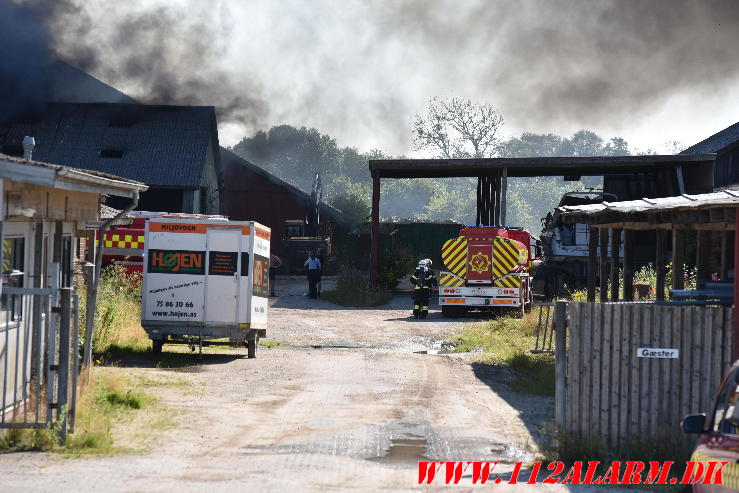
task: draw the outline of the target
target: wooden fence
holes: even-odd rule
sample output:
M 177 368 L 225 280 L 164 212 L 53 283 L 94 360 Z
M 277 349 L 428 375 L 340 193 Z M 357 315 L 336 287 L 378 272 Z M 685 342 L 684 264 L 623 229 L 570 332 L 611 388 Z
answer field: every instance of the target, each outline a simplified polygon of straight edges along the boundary
M 555 315 L 557 331 L 556 357 L 557 379 L 556 397 L 557 425 L 574 436 L 602 438 L 609 447 L 617 447 L 632 437 L 646 439 L 680 435 L 680 422 L 684 415 L 708 411 L 724 373 L 731 363 L 732 309 L 722 307 L 673 306 L 642 303 L 574 303 L 558 302 Z M 666 348 L 679 350 L 679 357 L 670 359 L 637 357 L 637 348 Z M 558 329 L 565 326 L 566 332 Z

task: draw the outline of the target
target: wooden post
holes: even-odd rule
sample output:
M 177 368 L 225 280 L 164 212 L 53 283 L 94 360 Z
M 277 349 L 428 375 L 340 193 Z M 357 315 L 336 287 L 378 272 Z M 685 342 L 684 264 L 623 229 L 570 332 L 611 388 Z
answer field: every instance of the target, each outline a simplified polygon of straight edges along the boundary
M 566 347 L 567 333 L 567 301 L 557 301 L 555 305 L 554 319 L 555 341 L 555 422 L 558 427 L 562 429 L 566 428 L 566 389 L 567 381 L 566 377 L 567 359 L 567 351 Z
M 656 299 L 662 302 L 665 298 L 664 294 L 665 288 L 665 276 L 666 272 L 665 268 L 666 232 L 665 230 L 656 230 L 656 250 L 655 259 L 656 281 Z
M 599 233 L 600 253 L 600 280 L 599 284 L 600 294 L 599 298 L 601 302 L 607 302 L 608 280 L 609 276 L 608 269 L 608 247 L 609 229 L 600 229 Z
M 734 257 L 733 302 L 734 300 L 732 319 L 733 324 L 732 347 L 732 361 L 739 359 L 739 274 L 739 210 L 737 210 L 735 221 L 734 240 Z
M 720 278 L 721 281 L 725 281 L 728 280 L 728 274 L 730 267 L 731 263 L 731 241 L 732 231 L 723 231 L 721 234 L 721 255 Z
M 373 174 L 372 215 L 371 248 L 371 255 L 370 260 L 371 264 L 370 268 L 371 272 L 371 282 L 374 287 L 377 287 L 377 280 L 379 261 L 380 238 L 379 223 L 380 183 L 380 177 L 379 173 L 375 172 Z
M 596 277 L 598 265 L 597 261 L 598 229 L 589 226 L 588 251 L 587 278 L 587 302 L 595 302 L 596 286 Z
M 621 230 L 617 228 L 611 228 L 611 247 L 610 251 L 611 269 L 610 287 L 611 291 L 610 300 L 614 302 L 619 301 L 619 269 L 620 265 L 619 260 L 619 254 L 621 239 Z
M 673 229 L 672 233 L 673 235 L 673 243 L 672 247 L 673 251 L 672 260 L 672 289 L 684 289 L 684 231 L 679 229 Z
M 623 268 L 623 281 L 624 301 L 633 301 L 633 282 L 634 268 L 633 261 L 634 231 L 629 229 L 624 229 L 624 243 Z
M 710 238 L 711 232 L 704 230 L 697 230 L 696 267 L 697 265 L 696 282 L 698 283 L 702 281 L 710 281 L 710 276 L 708 262 L 708 258 L 710 250 Z

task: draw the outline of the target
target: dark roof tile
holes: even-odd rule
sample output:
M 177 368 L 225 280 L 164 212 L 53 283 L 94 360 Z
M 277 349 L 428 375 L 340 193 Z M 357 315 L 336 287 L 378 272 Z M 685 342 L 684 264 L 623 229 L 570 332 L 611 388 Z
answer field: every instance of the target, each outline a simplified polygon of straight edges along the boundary
M 153 106 L 149 105 L 94 103 L 51 103 L 41 119 L 32 124 L 12 123 L 4 137 L 0 137 L 0 144 L 20 144 L 25 136 L 30 135 L 36 139 L 34 158 L 42 161 L 118 175 L 151 185 L 190 187 L 200 187 L 202 171 L 205 165 L 208 147 L 217 143 L 214 107 Z

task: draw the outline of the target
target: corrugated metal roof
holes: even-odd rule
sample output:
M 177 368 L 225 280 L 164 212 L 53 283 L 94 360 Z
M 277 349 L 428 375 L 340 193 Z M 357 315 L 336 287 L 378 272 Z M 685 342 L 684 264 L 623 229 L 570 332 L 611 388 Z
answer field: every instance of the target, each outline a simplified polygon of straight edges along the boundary
M 649 199 L 643 198 L 638 200 L 615 202 L 604 202 L 597 204 L 574 206 L 563 206 L 558 208 L 564 216 L 569 214 L 594 215 L 611 212 L 626 213 L 636 213 L 641 212 L 654 213 L 667 211 L 706 208 L 739 206 L 739 190 L 724 190 L 710 193 L 693 195 L 684 194 L 680 196 Z
M 215 112 L 214 107 L 153 106 L 130 104 L 84 103 L 52 103 L 37 121 L 17 121 L 11 124 L 5 137 L 0 137 L 0 144 L 5 149 L 19 146 L 26 134 L 36 139 L 34 158 L 42 161 L 122 176 L 151 185 L 199 187 L 209 145 L 217 143 Z

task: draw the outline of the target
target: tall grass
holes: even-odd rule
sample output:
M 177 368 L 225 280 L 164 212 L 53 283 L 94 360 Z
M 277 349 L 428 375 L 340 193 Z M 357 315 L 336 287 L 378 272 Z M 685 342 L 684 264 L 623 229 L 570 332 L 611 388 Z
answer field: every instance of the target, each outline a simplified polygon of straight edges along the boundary
M 509 367 L 514 377 L 508 384 L 511 390 L 542 395 L 554 395 L 554 357 L 550 354 L 533 354 L 529 351 L 535 348 L 536 340 L 536 333 L 538 321 L 538 310 L 533 310 L 521 319 L 505 316 L 490 321 L 465 324 L 456 340 L 459 345 L 454 351 L 459 352 L 477 351 L 479 362 Z
M 59 452 L 76 454 L 81 453 L 110 454 L 117 451 L 113 430 L 117 426 L 125 425 L 130 422 L 138 411 L 147 409 L 154 399 L 138 390 L 136 383 L 112 369 L 95 368 L 92 379 L 85 388 L 81 391 L 77 406 L 75 432 L 68 435 L 67 443 L 61 445 L 58 438 L 58 430 L 56 426 L 38 430 L 15 428 L 0 436 L 0 452 L 39 451 Z M 148 412 L 161 412 L 161 410 L 154 410 Z
M 93 350 L 96 354 L 105 353 L 112 345 L 136 343 L 145 343 L 148 339 L 140 324 L 141 306 L 141 274 L 128 272 L 121 266 L 111 265 L 102 270 L 98 291 L 93 336 Z M 80 295 L 80 326 L 85 327 L 86 310 L 85 287 L 83 283 L 77 286 Z M 84 329 L 80 336 L 84 339 Z

